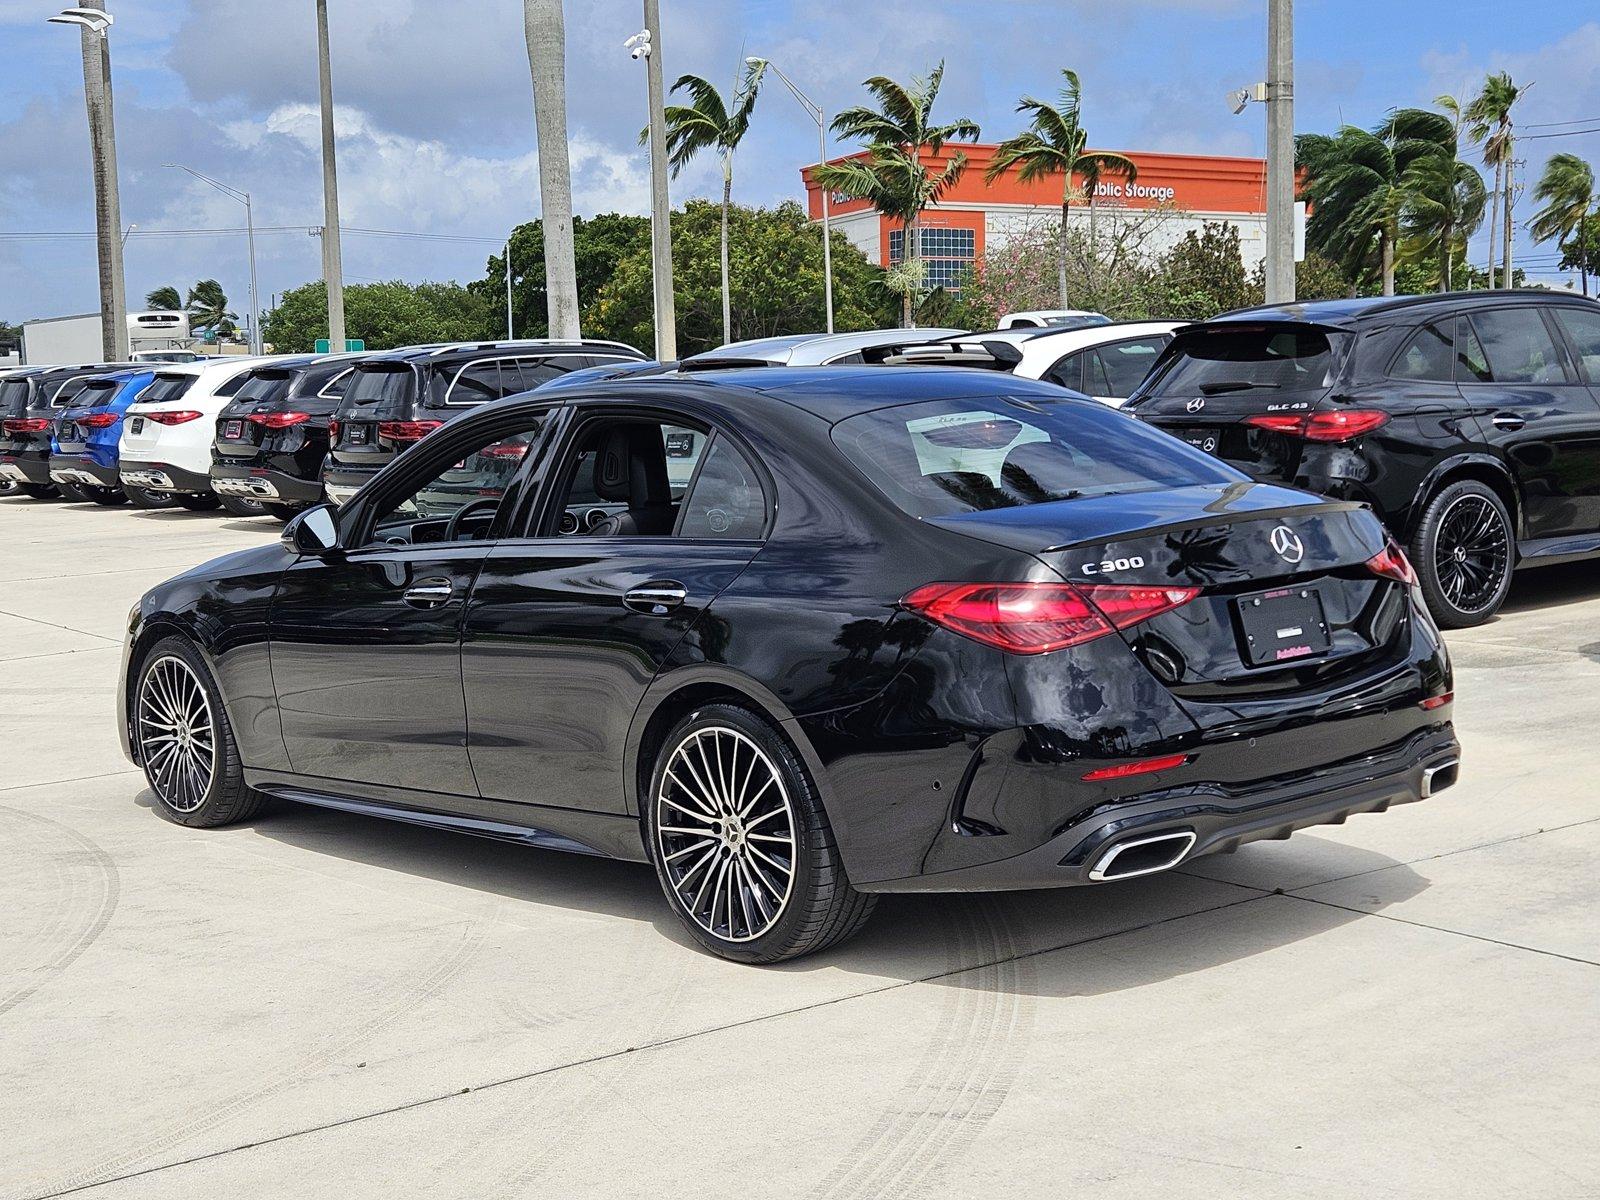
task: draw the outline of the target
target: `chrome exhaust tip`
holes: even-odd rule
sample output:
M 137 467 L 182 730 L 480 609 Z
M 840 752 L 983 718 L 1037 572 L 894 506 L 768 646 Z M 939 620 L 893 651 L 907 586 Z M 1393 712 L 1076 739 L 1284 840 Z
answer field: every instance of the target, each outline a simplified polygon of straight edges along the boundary
M 1160 834 L 1118 843 L 1104 853 L 1088 874 L 1091 881 L 1105 881 L 1125 879 L 1161 872 L 1176 866 L 1188 853 L 1197 840 L 1197 835 L 1192 830 Z
M 1425 799 L 1457 782 L 1459 770 L 1459 759 L 1451 759 L 1425 768 L 1422 774 L 1420 788 L 1420 796 Z

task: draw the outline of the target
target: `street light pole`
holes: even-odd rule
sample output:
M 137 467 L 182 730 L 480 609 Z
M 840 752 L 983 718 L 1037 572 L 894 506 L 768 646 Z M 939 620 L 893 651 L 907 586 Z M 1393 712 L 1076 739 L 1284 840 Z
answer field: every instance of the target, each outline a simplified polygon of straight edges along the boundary
M 345 313 L 343 288 L 331 73 L 331 60 L 328 26 L 327 0 L 316 0 L 316 10 L 319 62 L 319 98 L 321 118 L 321 146 L 325 217 L 322 239 L 323 271 L 327 300 L 330 352 L 341 353 L 346 349 Z
M 102 332 L 102 356 L 107 361 L 127 361 L 129 354 L 129 336 L 127 324 L 122 231 L 115 138 L 112 84 L 107 32 L 114 19 L 101 0 L 90 0 L 82 6 L 64 10 L 60 15 L 47 18 L 48 22 L 75 25 L 80 28 L 86 106 L 90 138 L 96 209 L 98 276 Z
M 163 166 L 181 170 L 209 185 L 220 192 L 244 205 L 247 225 L 247 240 L 249 260 L 249 292 L 251 316 L 251 331 L 250 344 L 252 353 L 260 354 L 262 345 L 260 335 L 256 260 L 253 227 L 253 212 L 250 192 L 237 190 L 183 164 L 167 163 Z
M 1295 170 L 1294 165 L 1293 0 L 1268 0 L 1268 72 L 1266 89 L 1267 125 L 1267 236 L 1265 286 L 1266 303 L 1287 303 L 1295 300 L 1294 223 Z
M 829 188 L 820 187 L 822 213 L 826 331 L 831 334 L 835 329 L 834 314 L 833 277 L 831 255 L 831 221 Z M 803 93 L 775 63 L 751 56 L 745 60 L 750 65 L 766 63 L 817 125 L 819 136 L 819 166 L 826 163 L 826 117 L 823 109 Z
M 649 118 L 648 133 L 651 167 L 652 217 L 652 252 L 656 358 L 663 363 L 677 358 L 668 182 L 668 161 L 664 112 L 664 83 L 661 59 L 659 0 L 643 0 L 645 28 L 626 43 L 633 57 L 644 59 L 646 64 Z

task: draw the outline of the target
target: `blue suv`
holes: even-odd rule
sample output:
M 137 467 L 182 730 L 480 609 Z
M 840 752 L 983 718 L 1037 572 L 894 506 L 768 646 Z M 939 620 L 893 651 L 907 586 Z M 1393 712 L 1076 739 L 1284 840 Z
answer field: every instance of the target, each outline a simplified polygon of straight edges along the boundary
M 52 431 L 48 476 L 69 495 L 104 505 L 122 504 L 131 498 L 142 508 L 170 507 L 173 498 L 153 493 L 130 496 L 119 479 L 119 438 L 125 411 L 140 398 L 155 376 L 152 369 L 133 369 L 97 376 L 86 383 L 68 408 L 55 419 Z

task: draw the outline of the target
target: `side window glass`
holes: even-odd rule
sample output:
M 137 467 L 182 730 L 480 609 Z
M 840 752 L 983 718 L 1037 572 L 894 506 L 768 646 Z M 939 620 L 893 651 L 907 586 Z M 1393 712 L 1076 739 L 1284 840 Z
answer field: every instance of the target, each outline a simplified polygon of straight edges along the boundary
M 519 360 L 521 389 L 525 391 L 533 389 L 568 372 L 572 368 L 556 365 L 548 360 L 528 358 Z
M 461 371 L 451 386 L 446 401 L 452 404 L 475 404 L 499 399 L 501 395 L 500 364 L 495 360 L 471 363 Z
M 445 541 L 452 518 L 457 518 L 453 541 L 479 540 L 485 536 L 508 487 L 539 434 L 539 424 L 533 420 L 527 429 L 497 436 L 457 460 L 434 469 L 420 485 L 391 504 L 375 523 L 368 544 L 399 539 L 410 544 Z
M 1568 381 L 1564 362 L 1538 310 L 1530 305 L 1513 308 L 1494 309 L 1474 314 L 1469 321 L 1477 333 L 1494 379 L 1501 383 L 1559 384 Z
M 593 422 L 584 429 L 561 474 L 557 533 L 564 535 L 664 537 L 673 534 L 687 489 L 706 447 L 707 435 L 698 429 L 647 419 L 620 419 Z
M 1085 359 L 1085 392 L 1092 396 L 1108 397 L 1112 395 L 1111 386 L 1105 363 L 1100 352 L 1096 350 L 1087 353 Z
M 1451 381 L 1453 346 L 1447 331 L 1435 325 L 1427 325 L 1415 333 L 1395 361 L 1391 374 L 1392 378 L 1424 381 Z
M 1464 316 L 1458 319 L 1456 377 L 1457 382 L 1492 382 L 1493 378 L 1481 343 L 1470 321 Z
M 248 377 L 248 373 L 241 373 L 220 384 L 213 394 L 222 397 L 230 397 L 236 394 L 243 385 Z
M 760 537 L 765 527 L 765 503 L 758 477 L 749 463 L 726 437 L 717 437 L 712 443 L 691 490 L 684 502 L 679 534 L 685 538 L 755 539 Z
M 1573 343 L 1577 355 L 1589 382 L 1600 384 L 1600 313 L 1569 307 L 1555 308 L 1556 317 Z
M 1096 356 L 1101 362 L 1101 369 L 1105 377 L 1108 390 L 1096 394 L 1119 398 L 1128 398 L 1142 381 L 1166 343 L 1166 338 L 1143 338 L 1124 341 L 1100 347 Z
M 1080 391 L 1084 386 L 1082 372 L 1084 353 L 1080 352 L 1066 356 L 1059 360 L 1045 374 L 1044 378 L 1061 386 Z

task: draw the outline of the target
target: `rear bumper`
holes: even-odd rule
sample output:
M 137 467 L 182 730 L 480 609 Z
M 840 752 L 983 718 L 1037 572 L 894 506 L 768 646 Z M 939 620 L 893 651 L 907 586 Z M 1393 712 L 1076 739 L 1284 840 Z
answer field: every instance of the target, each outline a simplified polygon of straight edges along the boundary
M 377 475 L 381 467 L 362 468 L 336 464 L 330 460 L 325 468 L 322 483 L 328 499 L 338 506 L 346 503 L 360 488 Z
M 58 483 L 64 482 L 116 489 L 121 487 L 120 473 L 118 466 L 105 466 L 95 460 L 89 452 L 79 454 L 65 453 L 51 455 L 49 459 L 49 474 L 52 481 Z
M 216 462 L 210 469 L 211 488 L 219 495 L 241 496 L 295 505 L 308 505 L 320 502 L 323 495 L 321 481 L 314 479 L 309 480 L 282 470 L 262 465 Z
M 141 488 L 150 491 L 181 494 L 206 495 L 213 492 L 208 474 L 201 474 L 175 466 L 169 463 L 123 459 L 119 469 L 119 478 L 123 485 Z
M 1402 744 L 1362 758 L 1333 764 L 1287 782 L 1251 789 L 1200 783 L 1127 797 L 1080 814 L 1046 843 L 1013 857 L 937 873 L 856 885 L 865 891 L 993 891 L 1069 886 L 1108 881 L 1152 872 L 1139 869 L 1141 862 L 1160 862 L 1153 870 L 1165 870 L 1203 855 L 1233 850 L 1251 841 L 1288 838 L 1295 830 L 1341 822 L 1355 814 L 1384 811 L 1394 805 L 1422 800 L 1454 783 L 1461 750 L 1450 724 L 1417 732 Z M 1116 865 L 1122 851 L 1135 842 L 1146 843 L 1147 858 L 1131 857 Z M 1171 854 L 1154 855 L 1148 847 L 1169 846 Z
M 0 450 L 0 477 L 14 482 L 48 486 L 51 482 L 49 472 L 49 451 L 47 447 L 39 450 Z

